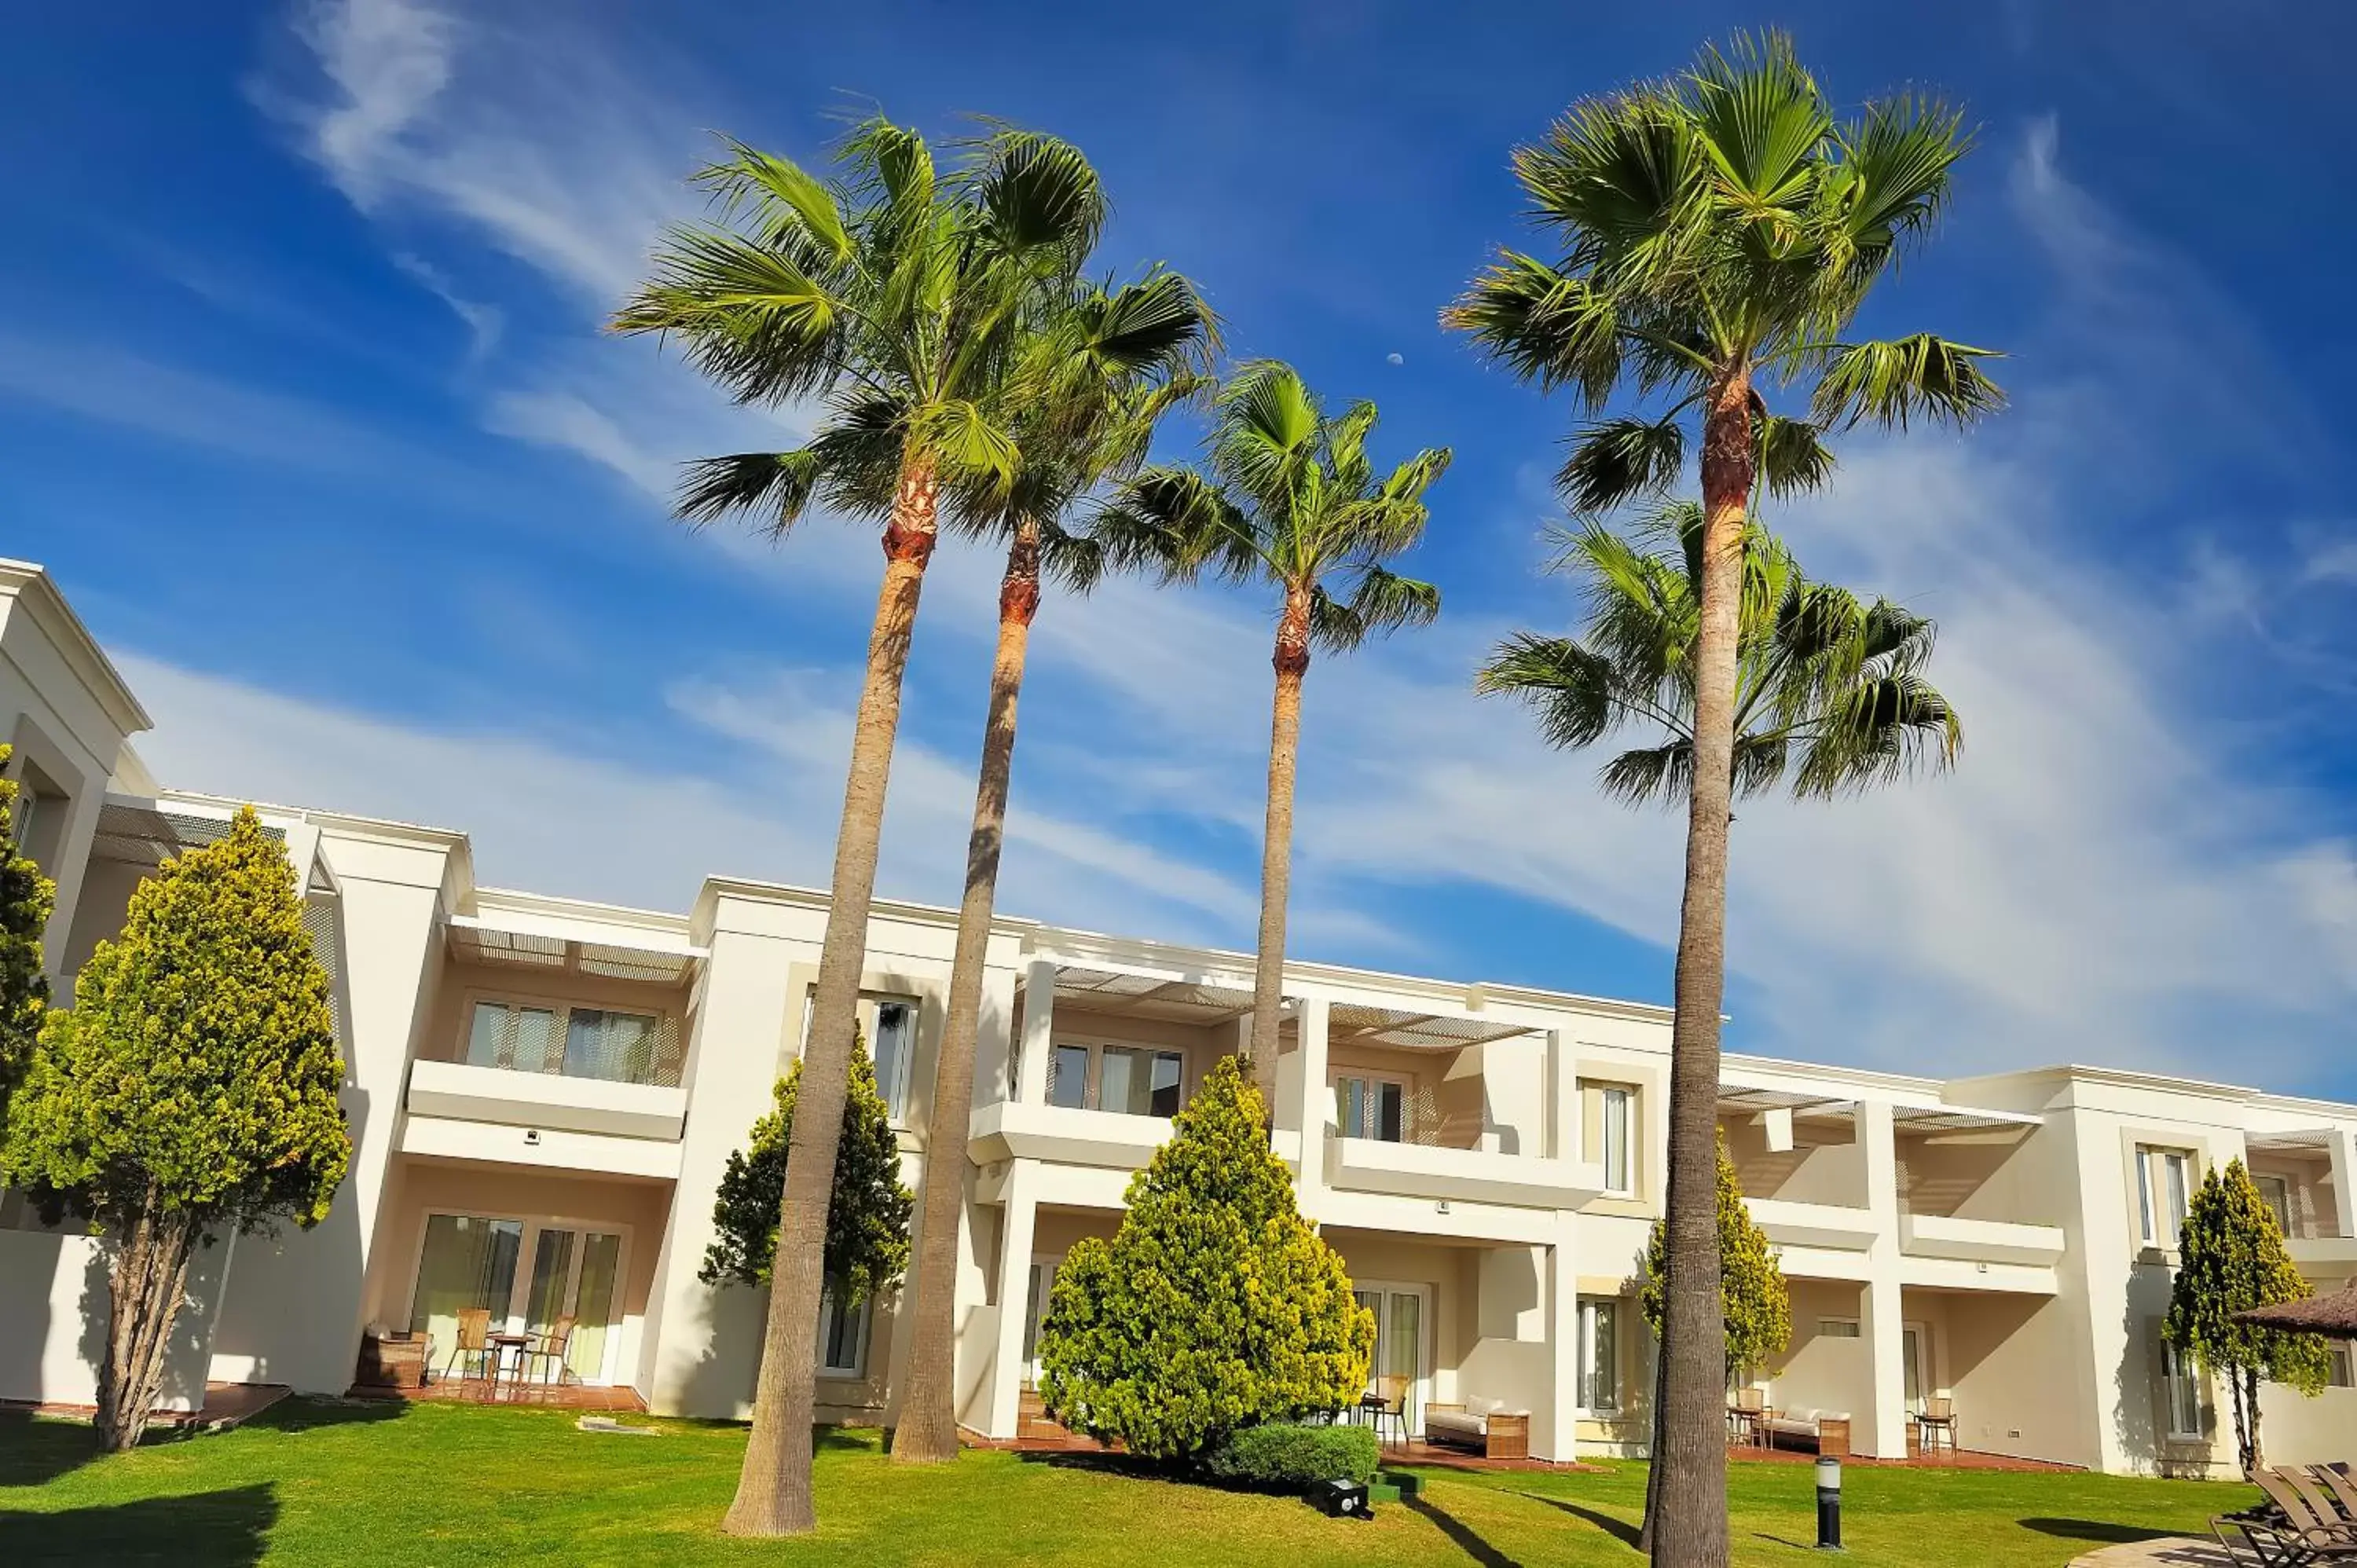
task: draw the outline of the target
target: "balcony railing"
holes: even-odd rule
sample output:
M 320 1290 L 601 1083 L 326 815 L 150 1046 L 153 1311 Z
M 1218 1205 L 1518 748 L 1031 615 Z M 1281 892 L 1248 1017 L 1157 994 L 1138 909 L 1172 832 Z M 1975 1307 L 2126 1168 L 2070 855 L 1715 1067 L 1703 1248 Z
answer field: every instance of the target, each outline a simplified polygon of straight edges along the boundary
M 1329 1136 L 1326 1180 L 1333 1188 L 1429 1199 L 1458 1199 L 1528 1208 L 1569 1208 L 1600 1194 L 1603 1185 L 1600 1167 L 1594 1164 L 1401 1141 Z
M 1748 1197 L 1745 1201 L 1753 1218 L 1772 1243 L 1834 1251 L 1864 1251 L 1871 1247 L 1879 1230 L 1873 1212 L 1867 1208 Z
M 642 1139 L 678 1140 L 683 1124 L 686 1093 L 676 1087 L 419 1059 L 411 1064 L 406 1105 L 412 1116 Z
M 2059 1262 L 2064 1250 L 2064 1234 L 2058 1227 L 1995 1221 L 1901 1212 L 1899 1222 L 1901 1252 L 1914 1257 L 2048 1267 Z

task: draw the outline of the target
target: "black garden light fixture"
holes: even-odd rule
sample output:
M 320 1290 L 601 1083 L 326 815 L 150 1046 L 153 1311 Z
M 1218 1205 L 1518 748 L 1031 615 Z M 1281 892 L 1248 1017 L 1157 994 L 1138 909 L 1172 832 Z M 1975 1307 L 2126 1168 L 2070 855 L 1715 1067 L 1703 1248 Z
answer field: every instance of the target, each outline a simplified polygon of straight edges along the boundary
M 1306 1499 L 1329 1517 L 1369 1519 L 1372 1515 L 1368 1488 L 1365 1485 L 1346 1479 L 1332 1479 L 1315 1483 L 1308 1489 Z
M 1837 1455 L 1821 1455 L 1814 1465 L 1817 1505 L 1817 1548 L 1827 1551 L 1842 1551 L 1841 1524 L 1841 1499 L 1842 1470 L 1840 1459 Z

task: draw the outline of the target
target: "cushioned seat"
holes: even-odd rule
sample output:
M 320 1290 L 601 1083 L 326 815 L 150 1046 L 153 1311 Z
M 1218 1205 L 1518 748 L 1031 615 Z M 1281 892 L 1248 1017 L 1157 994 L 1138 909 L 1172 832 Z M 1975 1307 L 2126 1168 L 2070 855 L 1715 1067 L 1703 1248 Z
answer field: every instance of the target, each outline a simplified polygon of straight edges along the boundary
M 1502 1402 L 1472 1395 L 1464 1404 L 1429 1403 L 1424 1409 L 1425 1437 L 1430 1443 L 1471 1449 L 1492 1458 L 1520 1458 L 1528 1457 L 1529 1411 L 1504 1409 Z

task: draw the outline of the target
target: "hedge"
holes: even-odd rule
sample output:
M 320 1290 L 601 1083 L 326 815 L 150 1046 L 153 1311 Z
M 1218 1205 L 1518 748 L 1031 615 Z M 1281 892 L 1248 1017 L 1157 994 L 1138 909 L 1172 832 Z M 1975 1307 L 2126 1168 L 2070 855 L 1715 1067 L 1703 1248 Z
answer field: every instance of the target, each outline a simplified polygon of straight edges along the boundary
M 1341 1478 L 1366 1484 L 1377 1471 L 1380 1455 L 1377 1436 L 1371 1427 L 1345 1424 L 1325 1425 L 1272 1423 L 1240 1429 L 1205 1455 L 1200 1466 L 1211 1477 L 1230 1485 L 1297 1492 L 1318 1481 Z

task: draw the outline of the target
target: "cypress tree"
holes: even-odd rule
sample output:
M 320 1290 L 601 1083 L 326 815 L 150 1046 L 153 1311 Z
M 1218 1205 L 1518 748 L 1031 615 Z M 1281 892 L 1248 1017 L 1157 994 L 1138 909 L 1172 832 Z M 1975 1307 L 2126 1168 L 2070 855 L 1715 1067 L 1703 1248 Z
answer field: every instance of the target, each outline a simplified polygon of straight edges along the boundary
M 1202 1454 L 1242 1427 L 1343 1407 L 1363 1392 L 1375 1339 L 1374 1316 L 1356 1303 L 1341 1259 L 1301 1219 L 1287 1167 L 1269 1147 L 1264 1102 L 1232 1057 L 1222 1057 L 1176 1122 L 1175 1134 L 1128 1186 L 1125 1217 L 1114 1239 L 1088 1238 L 1071 1249 L 1058 1273 L 1039 1341 L 1043 1403 L 1062 1423 L 1148 1457 L 1180 1460 Z
M 0 1145 L 0 1178 L 27 1187 L 47 1218 L 77 1214 L 111 1242 L 110 1312 L 96 1423 L 102 1447 L 113 1452 L 135 1445 L 152 1411 L 195 1249 L 237 1230 L 268 1230 L 283 1219 L 308 1229 L 324 1218 L 348 1167 L 350 1145 L 337 1092 L 342 1075 L 325 972 L 312 952 L 286 852 L 244 807 L 223 839 L 170 858 L 134 893 L 121 937 L 100 944 L 79 975 L 74 1009 L 48 1013 Z
M 1717 1200 L 1721 1262 L 1721 1296 L 1728 1372 L 1748 1372 L 1767 1364 L 1790 1345 L 1790 1292 L 1764 1231 L 1752 1220 L 1744 1200 L 1739 1177 L 1721 1135 L 1717 1149 Z M 1656 1220 L 1649 1237 L 1641 1299 L 1644 1317 L 1657 1337 L 1662 1333 L 1666 1250 L 1665 1221 Z
M 2255 1475 L 2263 1460 L 2260 1433 L 2259 1384 L 2263 1380 L 2284 1383 L 2312 1398 L 2325 1387 L 2330 1375 L 2329 1352 L 2324 1338 L 2237 1322 L 2236 1312 L 2308 1298 L 2313 1290 L 2290 1260 L 2276 1218 L 2238 1157 L 2205 1176 L 2191 1200 L 2179 1240 L 2180 1261 L 2162 1332 L 2167 1342 L 2225 1380 L 2229 1387 L 2240 1465 L 2245 1477 Z
M 824 1256 L 826 1275 L 845 1302 L 856 1302 L 898 1282 L 908 1262 L 914 1197 L 901 1182 L 898 1143 L 864 1043 L 856 1033 L 829 1212 Z M 771 1278 L 792 1125 L 804 1064 L 799 1057 L 774 1087 L 774 1107 L 754 1125 L 747 1149 L 731 1152 L 715 1198 L 715 1237 L 698 1275 L 706 1283 L 736 1283 L 766 1287 Z

